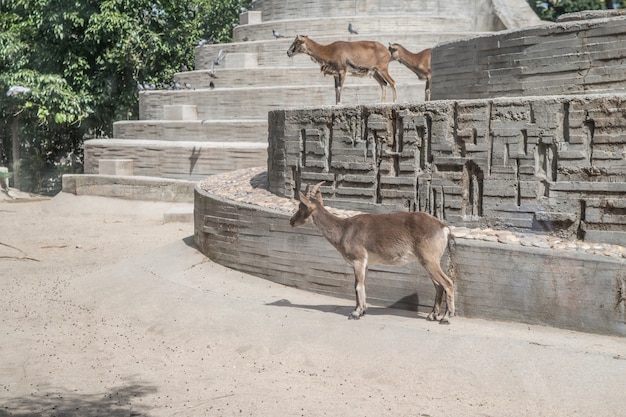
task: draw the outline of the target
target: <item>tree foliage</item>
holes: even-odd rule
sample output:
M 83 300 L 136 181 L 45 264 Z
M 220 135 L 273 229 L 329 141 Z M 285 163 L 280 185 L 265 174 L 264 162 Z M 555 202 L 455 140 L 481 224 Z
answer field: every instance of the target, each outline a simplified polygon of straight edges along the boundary
M 587 10 L 600 10 L 610 8 L 619 8 L 623 1 L 621 0 L 528 0 L 528 2 L 533 9 L 541 19 L 545 20 L 554 21 L 562 14 L 577 12 Z
M 0 0 L 0 161 L 0 165 L 12 164 L 11 145 L 11 127 L 18 117 L 22 164 L 32 179 L 25 188 L 40 193 L 51 186 L 45 183 L 45 177 L 55 178 L 54 169 L 69 152 L 81 158 L 81 146 L 85 138 L 111 136 L 113 121 L 138 118 L 137 82 L 155 83 L 171 83 L 174 74 L 184 67 L 193 69 L 195 47 L 200 39 L 214 34 L 215 41 L 230 41 L 233 24 L 238 18 L 240 1 L 232 0 L 214 1 L 206 0 Z M 11 96 L 4 94 L 14 85 L 26 86 L 31 91 Z M 32 159 L 42 158 L 36 165 Z M 32 173 L 43 170 L 49 173 Z

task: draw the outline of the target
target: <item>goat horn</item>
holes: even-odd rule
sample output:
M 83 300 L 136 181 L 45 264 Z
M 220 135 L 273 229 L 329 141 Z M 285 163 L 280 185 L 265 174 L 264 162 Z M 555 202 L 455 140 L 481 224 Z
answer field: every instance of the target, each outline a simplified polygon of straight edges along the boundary
M 318 193 L 320 188 L 325 182 L 326 181 L 323 181 L 315 185 L 311 191 L 311 192 L 310 196 L 314 196 Z

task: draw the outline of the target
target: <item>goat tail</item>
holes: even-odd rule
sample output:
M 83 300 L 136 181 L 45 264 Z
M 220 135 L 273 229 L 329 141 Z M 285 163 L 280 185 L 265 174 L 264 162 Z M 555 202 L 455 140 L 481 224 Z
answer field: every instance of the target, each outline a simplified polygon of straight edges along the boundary
M 447 275 L 451 278 L 453 282 L 456 282 L 458 277 L 457 270 L 457 266 L 454 257 L 456 253 L 457 248 L 456 247 L 456 242 L 455 238 L 450 229 L 448 229 L 448 240 L 447 244 L 448 260 L 448 264 Z

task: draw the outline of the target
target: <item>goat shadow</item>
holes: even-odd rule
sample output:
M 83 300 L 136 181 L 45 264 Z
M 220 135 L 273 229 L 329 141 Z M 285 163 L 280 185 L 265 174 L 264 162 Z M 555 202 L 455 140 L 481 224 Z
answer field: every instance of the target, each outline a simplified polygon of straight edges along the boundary
M 385 315 L 411 318 L 426 319 L 425 315 L 419 314 L 419 310 L 426 309 L 426 306 L 421 306 L 417 303 L 418 297 L 416 293 L 403 298 L 388 306 L 369 305 L 367 310 L 366 315 L 379 316 Z M 348 317 L 354 309 L 354 306 L 336 305 L 323 305 L 301 304 L 295 304 L 286 299 L 282 299 L 271 303 L 266 303 L 267 306 L 297 308 L 307 310 L 314 310 L 326 313 L 335 314 Z M 416 312 L 416 306 L 420 307 Z

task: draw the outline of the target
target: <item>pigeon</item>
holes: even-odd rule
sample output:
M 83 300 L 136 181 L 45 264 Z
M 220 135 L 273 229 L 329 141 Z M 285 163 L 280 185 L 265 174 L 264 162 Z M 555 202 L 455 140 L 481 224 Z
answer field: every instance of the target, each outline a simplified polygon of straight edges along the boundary
M 141 91 L 146 89 L 145 88 L 144 85 L 143 85 L 139 82 L 137 80 L 136 86 L 137 84 L 137 90 Z
M 348 28 L 349 33 L 352 34 L 358 34 L 358 32 L 353 28 L 352 23 L 349 23 Z
M 188 68 L 186 64 L 182 64 L 181 67 L 181 72 L 187 72 L 188 70 Z
M 210 44 L 212 44 L 216 41 L 215 40 L 213 33 L 210 38 L 208 40 L 206 39 L 200 39 L 198 43 L 198 46 L 202 46 Z
M 280 38 L 284 38 L 286 36 L 284 36 L 275 30 L 273 29 L 272 31 L 273 35 L 276 39 Z
M 174 89 L 178 90 L 183 88 L 179 82 L 175 81 L 174 84 Z
M 212 78 L 218 78 L 216 74 L 216 70 L 215 69 L 214 64 L 212 64 L 211 69 L 208 74 Z
M 215 85 L 213 81 L 212 80 L 209 84 L 209 88 L 212 89 L 216 88 L 215 87 Z
M 249 39 L 246 35 L 242 40 L 243 42 L 247 42 Z
M 14 86 L 10 87 L 6 94 L 8 96 L 12 96 L 24 93 L 28 93 L 32 90 L 30 88 L 17 85 Z
M 244 7 L 240 7 L 240 13 L 244 13 L 248 11 L 248 9 Z
M 186 89 L 193 89 L 191 84 L 187 82 L 184 85 Z
M 216 57 L 213 61 L 214 64 L 216 65 L 220 65 L 220 64 L 224 58 L 225 54 L 223 51 L 223 49 L 220 49 Z

